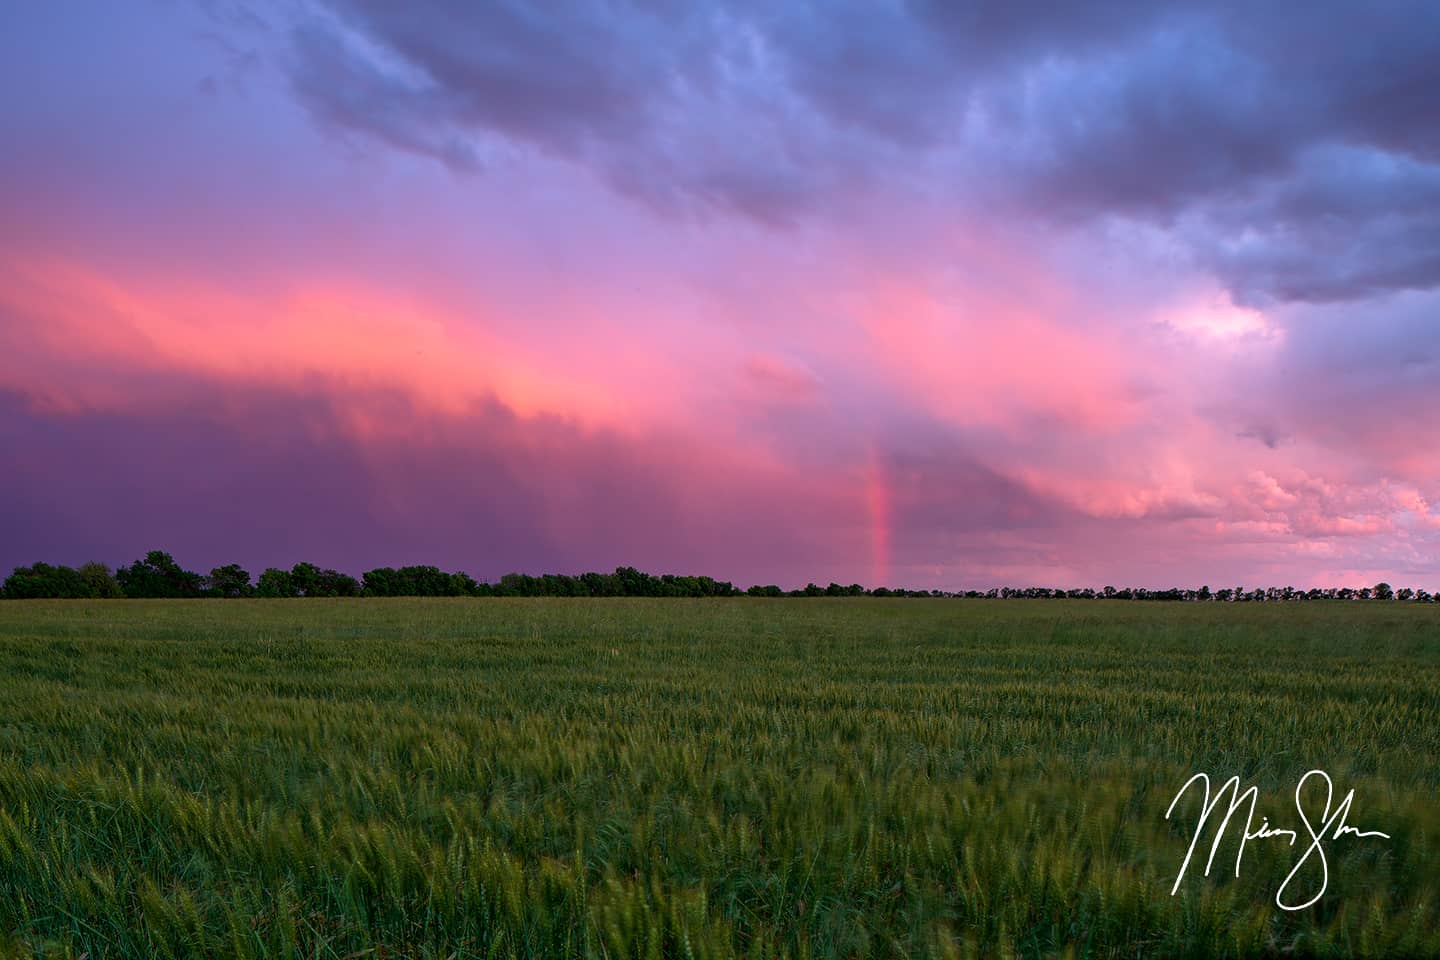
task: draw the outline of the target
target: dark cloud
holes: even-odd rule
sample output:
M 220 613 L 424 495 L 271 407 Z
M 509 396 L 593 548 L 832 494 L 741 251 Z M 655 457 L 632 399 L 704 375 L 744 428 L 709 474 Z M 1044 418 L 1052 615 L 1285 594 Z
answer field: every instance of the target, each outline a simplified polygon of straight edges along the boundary
M 1325 148 L 1306 154 L 1290 177 L 1271 182 L 1245 198 L 1245 202 L 1220 205 L 1204 213 L 1198 232 L 1203 256 L 1228 283 L 1240 302 L 1259 304 L 1272 300 L 1321 303 L 1365 298 L 1395 290 L 1430 288 L 1440 283 L 1440 166 L 1368 148 Z
M 469 170 L 474 141 L 493 137 L 592 167 L 623 193 L 668 214 L 732 213 L 773 225 L 790 222 L 824 174 L 809 167 L 804 150 L 778 133 L 795 125 L 786 105 L 773 99 L 759 52 L 727 18 L 694 5 L 580 0 L 543 8 L 517 3 L 458 4 L 433 0 L 400 6 L 368 0 L 336 0 L 334 22 L 311 21 L 296 29 L 290 77 L 298 95 L 317 119 L 330 126 L 363 132 L 406 150 L 435 156 L 455 169 Z M 726 115 L 743 115 L 746 128 L 739 141 Z
M 296 59 L 291 78 L 296 93 L 310 109 L 317 122 L 340 133 L 362 130 L 397 149 L 435 157 L 457 172 L 474 172 L 480 167 L 475 148 L 460 135 L 449 130 L 442 103 L 433 91 L 415 89 L 388 75 L 347 46 L 332 32 L 309 26 L 295 30 L 294 40 Z
M 506 572 L 582 571 L 632 564 L 655 570 L 697 570 L 744 583 L 872 580 L 876 523 L 881 523 L 897 570 L 950 562 L 975 537 L 998 531 L 1047 543 L 1064 537 L 1077 514 L 985 466 L 950 433 L 901 430 L 855 462 L 832 458 L 827 471 L 750 471 L 681 438 L 588 430 L 554 417 L 522 418 L 491 402 L 455 415 L 424 411 L 400 393 L 344 389 L 321 379 L 306 387 L 238 386 L 151 375 L 141 403 L 126 410 L 56 409 L 17 392 L 0 392 L 0 446 L 20 453 L 0 479 L 0 572 L 35 561 L 76 564 L 92 559 L 118 565 L 158 546 L 198 570 L 238 561 L 253 572 L 303 559 L 355 573 L 380 565 L 431 563 L 493 579 Z M 883 497 L 885 516 L 873 514 L 874 495 Z
M 198 569 L 238 561 L 253 571 L 304 559 L 356 573 L 381 564 L 432 563 L 492 578 L 514 569 L 532 572 L 610 569 L 623 564 L 777 580 L 845 565 L 856 531 L 847 499 L 800 485 L 775 488 L 753 478 L 697 467 L 697 456 L 679 443 L 584 429 L 557 418 L 521 418 L 493 403 L 456 415 L 422 412 L 400 393 L 336 391 L 331 383 L 313 389 L 242 387 L 151 377 L 145 407 L 125 411 L 57 410 L 14 392 L 0 391 L 0 447 L 19 452 L 0 479 L 0 570 L 35 561 L 124 563 L 157 546 Z
M 674 12 L 626 4 L 612 9 L 608 4 L 583 0 L 544 6 L 505 2 L 473 4 L 429 0 L 401 5 L 375 0 L 349 0 L 336 7 L 371 37 L 426 73 L 456 124 L 490 129 L 567 153 L 590 139 L 609 139 L 618 128 L 642 132 L 653 120 L 652 107 L 667 98 L 673 74 L 682 62 L 689 19 Z
M 1153 26 L 1184 10 L 1186 5 L 1165 0 L 1096 0 L 1083 4 L 1056 4 L 1041 0 L 968 0 L 913 0 L 907 6 L 924 27 L 936 33 L 959 68 L 975 74 L 1024 65 L 1038 60 L 1085 57 L 1101 51 L 1127 46 Z
M 621 192 L 668 214 L 732 215 L 779 227 L 825 210 L 835 217 L 861 189 L 903 190 L 913 178 L 948 176 L 952 202 L 986 204 L 1079 229 L 1095 219 L 1130 217 L 1170 228 L 1246 302 L 1353 299 L 1440 283 L 1440 231 L 1432 195 L 1440 169 L 1440 5 L 1419 2 L 1321 3 L 1300 12 L 1276 5 L 1117 1 L 1057 6 L 1037 2 L 735 3 L 716 8 L 683 3 L 576 0 L 558 5 L 330 0 L 329 15 L 296 30 L 291 79 L 300 98 L 326 127 L 362 132 L 464 171 L 477 168 L 478 145 L 493 137 L 590 166 Z
M 837 129 L 855 131 L 911 149 L 939 146 L 957 128 L 967 88 L 957 75 L 955 63 L 938 32 L 926 28 L 903 4 L 839 3 L 824 4 L 775 4 L 756 13 L 752 28 L 765 38 L 765 48 L 781 69 L 781 77 L 814 110 Z
M 1132 41 L 1026 64 L 992 82 L 990 122 L 980 127 L 989 169 L 997 171 L 1008 195 L 1031 211 L 1069 221 L 1122 215 L 1167 225 L 1247 303 L 1350 300 L 1440 284 L 1440 223 L 1434 185 L 1440 180 L 1440 120 L 1433 91 L 1440 89 L 1440 8 L 1431 3 L 1326 4 L 1299 17 L 1277 6 L 1212 7 L 1196 12 L 1173 6 Z
M 267 426 L 263 431 L 219 423 L 224 411 L 185 401 L 158 415 L 46 410 L 16 393 L 0 393 L 0 444 L 17 453 L 0 483 L 6 503 L 0 568 L 40 560 L 75 564 L 92 558 L 113 564 L 127 562 L 152 547 L 163 547 L 192 562 L 219 565 L 228 556 L 257 566 L 279 562 L 295 549 L 344 567 L 363 555 L 374 528 L 365 492 L 371 480 L 361 457 L 312 429 L 315 404 L 282 397 L 255 397 L 244 412 Z
M 1027 69 L 1027 82 L 1001 81 L 987 88 L 991 119 L 977 137 L 991 164 L 1005 166 L 1010 172 L 1007 189 L 1014 201 L 1052 219 L 1083 220 L 1107 214 L 1167 220 L 1196 200 L 1231 195 L 1253 179 L 1282 173 L 1291 161 L 1287 127 L 1300 124 L 1302 110 L 1261 65 L 1235 54 L 1211 25 L 1174 24 L 1147 36 L 1141 46 L 1082 61 L 1053 61 Z

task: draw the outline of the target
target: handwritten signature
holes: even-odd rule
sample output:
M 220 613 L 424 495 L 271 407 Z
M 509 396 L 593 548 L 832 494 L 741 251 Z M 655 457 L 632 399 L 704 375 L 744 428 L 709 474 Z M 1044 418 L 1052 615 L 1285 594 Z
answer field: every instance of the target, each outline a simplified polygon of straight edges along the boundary
M 1295 791 L 1295 805 L 1305 832 L 1309 837 L 1308 846 L 1276 892 L 1275 903 L 1282 909 L 1294 912 L 1309 907 L 1322 897 L 1328 885 L 1329 876 L 1324 844 L 1326 840 L 1337 840 L 1348 834 L 1358 838 L 1376 837 L 1390 839 L 1388 834 L 1378 831 L 1362 831 L 1347 824 L 1355 790 L 1348 791 L 1332 813 L 1334 786 L 1326 771 L 1313 769 L 1300 778 Z M 1249 807 L 1235 862 L 1235 877 L 1239 877 L 1245 846 L 1250 840 L 1286 837 L 1293 848 L 1301 837 L 1298 831 L 1270 826 L 1268 818 L 1263 818 L 1259 826 L 1252 829 L 1258 792 L 1256 785 L 1241 792 L 1239 776 L 1233 776 L 1221 786 L 1212 799 L 1210 778 L 1204 773 L 1197 773 L 1188 780 L 1175 796 L 1166 812 L 1166 820 L 1170 819 L 1182 797 L 1197 783 L 1203 786 L 1203 806 L 1196 829 L 1171 891 L 1172 897 L 1178 891 L 1206 825 L 1228 792 L 1230 799 L 1211 846 L 1204 873 L 1208 875 L 1232 816 L 1249 800 Z M 1285 895 L 1302 868 L 1313 856 L 1318 857 L 1320 872 L 1319 888 L 1303 903 L 1288 903 Z M 1324 781 L 1325 799 L 1318 826 L 1308 817 L 1302 798 L 1306 783 L 1316 776 Z

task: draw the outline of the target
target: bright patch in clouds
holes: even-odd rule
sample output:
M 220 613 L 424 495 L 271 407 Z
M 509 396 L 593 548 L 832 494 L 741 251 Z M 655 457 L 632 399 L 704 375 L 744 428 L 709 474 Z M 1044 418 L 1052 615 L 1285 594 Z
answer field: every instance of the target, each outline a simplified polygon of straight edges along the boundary
M 1179 307 L 1168 310 L 1162 315 L 1162 322 L 1174 329 L 1203 342 L 1229 343 L 1239 340 L 1269 340 L 1283 336 L 1283 331 L 1271 324 L 1263 312 L 1253 308 L 1238 306 L 1232 302 L 1228 293 L 1217 291 Z

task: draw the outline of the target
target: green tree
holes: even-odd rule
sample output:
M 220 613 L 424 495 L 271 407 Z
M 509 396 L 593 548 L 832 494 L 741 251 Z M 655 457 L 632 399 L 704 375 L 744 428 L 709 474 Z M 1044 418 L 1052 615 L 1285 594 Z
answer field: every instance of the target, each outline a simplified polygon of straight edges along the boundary
M 77 572 L 89 587 L 90 596 L 101 599 L 112 599 L 124 596 L 109 567 L 99 562 L 88 562 L 80 566 Z
M 40 561 L 29 567 L 16 567 L 3 584 L 3 595 L 9 599 L 66 599 L 87 598 L 92 596 L 91 587 L 76 570 L 65 566 L 53 566 Z
M 359 581 L 353 576 L 330 569 L 323 569 L 320 573 L 316 583 L 314 594 L 306 594 L 328 597 L 356 597 L 361 595 L 361 586 Z
M 400 587 L 396 569 L 389 567 L 382 567 L 365 572 L 362 576 L 362 590 L 364 595 L 382 597 L 401 596 Z
M 523 597 L 538 596 L 540 591 L 540 582 L 531 575 L 519 573 L 508 573 L 501 576 L 495 591 L 497 596 Z
M 257 583 L 255 592 L 257 596 L 267 598 L 291 598 L 299 595 L 294 583 L 291 571 L 271 567 L 263 571 Z
M 237 564 L 229 564 L 211 570 L 208 580 L 208 591 L 211 595 L 224 598 L 240 598 L 249 596 L 254 593 L 249 572 Z
M 314 596 L 321 595 L 318 591 L 321 581 L 322 571 L 317 565 L 306 562 L 299 562 L 292 567 L 291 578 L 294 589 L 302 596 Z
M 438 567 L 427 565 L 413 565 L 397 569 L 386 567 L 368 571 L 363 576 L 363 594 L 369 596 L 459 596 L 478 589 L 478 584 L 473 587 L 458 575 L 454 575 L 441 571 Z M 532 586 L 532 592 L 524 595 L 534 595 Z
M 144 558 L 116 571 L 116 580 L 127 598 L 186 598 L 203 596 L 203 579 L 200 574 L 181 568 L 167 552 L 152 549 Z

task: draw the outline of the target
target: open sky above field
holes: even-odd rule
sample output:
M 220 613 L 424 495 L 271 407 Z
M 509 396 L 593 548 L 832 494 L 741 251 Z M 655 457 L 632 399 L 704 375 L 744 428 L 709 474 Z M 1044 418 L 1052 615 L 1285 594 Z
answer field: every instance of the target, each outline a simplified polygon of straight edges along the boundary
M 423 561 L 477 574 L 639 567 L 793 585 L 810 579 L 926 587 L 1398 583 L 1440 588 L 1440 4 L 1387 2 L 1306 4 L 831 2 L 464 3 L 300 0 L 112 3 L 6 3 L 0 38 L 0 563 L 126 561 L 159 546 L 190 567 L 316 563 L 346 570 Z

